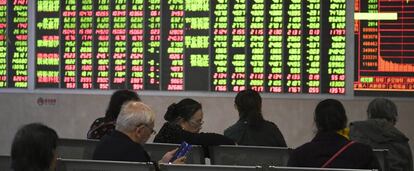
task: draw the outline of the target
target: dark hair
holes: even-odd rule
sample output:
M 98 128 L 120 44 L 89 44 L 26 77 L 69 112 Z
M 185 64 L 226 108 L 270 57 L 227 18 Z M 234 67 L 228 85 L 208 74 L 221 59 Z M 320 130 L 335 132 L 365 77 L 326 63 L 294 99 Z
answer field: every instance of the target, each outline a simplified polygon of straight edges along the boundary
M 52 129 L 42 124 L 38 123 L 31 123 L 20 128 L 17 132 L 14 138 L 12 145 L 11 153 L 12 167 L 14 171 L 41 171 L 48 170 L 54 157 L 55 150 L 57 145 L 58 136 L 56 132 Z
M 198 102 L 192 99 L 188 98 L 181 100 L 178 104 L 174 103 L 169 106 L 167 111 L 164 116 L 164 119 L 169 122 L 175 122 L 180 118 L 184 119 L 186 121 L 190 120 L 193 115 L 199 110 L 202 109 L 202 105 Z
M 347 118 L 344 107 L 340 101 L 333 99 L 327 99 L 322 101 L 320 101 L 315 110 L 315 115 L 314 120 L 316 124 L 318 131 L 318 132 L 322 132 L 337 131 L 342 129 L 346 127 L 347 122 Z
M 125 102 L 133 100 L 140 101 L 141 101 L 137 93 L 133 91 L 127 90 L 118 90 L 112 94 L 108 107 L 106 111 L 105 118 L 108 121 L 114 121 L 116 120 L 118 116 L 122 106 Z
M 395 103 L 390 100 L 383 98 L 377 98 L 373 100 L 372 100 L 368 106 L 367 111 L 368 117 L 371 118 L 382 118 L 394 123 L 397 121 L 398 112 Z
M 259 125 L 260 123 L 264 121 L 261 110 L 262 106 L 262 100 L 259 93 L 251 89 L 247 89 L 249 90 L 244 90 L 239 92 L 236 96 L 235 99 L 235 103 L 238 110 L 240 119 L 247 121 L 249 125 L 254 127 Z

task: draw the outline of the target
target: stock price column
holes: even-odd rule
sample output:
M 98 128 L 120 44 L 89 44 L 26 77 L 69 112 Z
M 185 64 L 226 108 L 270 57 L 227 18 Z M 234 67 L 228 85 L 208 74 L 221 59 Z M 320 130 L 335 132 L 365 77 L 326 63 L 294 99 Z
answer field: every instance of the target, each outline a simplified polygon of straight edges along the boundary
M 144 50 L 144 0 L 129 0 L 127 7 L 128 8 L 127 23 L 127 56 L 128 60 L 127 65 L 130 70 L 127 70 L 127 79 L 128 83 L 127 86 L 129 89 L 140 90 L 144 89 L 144 54 L 143 56 Z
M 150 0 L 146 1 L 148 8 L 145 14 L 147 17 L 144 25 L 148 26 L 149 33 L 144 35 L 150 35 L 145 37 L 145 42 L 147 42 L 145 45 L 145 51 L 144 55 L 145 57 L 144 62 L 145 60 L 144 72 L 147 75 L 144 75 L 144 88 L 147 90 L 160 90 L 160 75 L 161 38 L 161 0 Z
M 5 36 L 7 32 L 7 1 L 5 0 L 0 0 L 0 88 L 6 88 L 7 86 L 7 41 L 6 37 L 8 36 Z
M 79 39 L 78 46 L 79 54 L 77 62 L 77 78 L 78 88 L 83 89 L 90 89 L 94 88 L 93 83 L 93 62 L 92 58 L 93 44 L 93 32 L 94 28 L 93 15 L 93 5 L 92 0 L 83 0 L 80 4 L 78 34 L 78 41 Z
M 189 91 L 193 90 L 202 91 L 209 91 L 209 26 L 210 22 L 209 13 L 210 7 L 209 0 L 185 0 L 185 22 L 184 29 L 185 39 L 184 37 L 185 45 L 184 63 L 185 73 L 184 75 L 185 79 L 185 90 Z
M 39 88 L 43 87 L 52 88 L 59 88 L 59 69 L 60 65 L 59 54 L 59 32 L 60 20 L 59 16 L 60 8 L 60 4 L 59 0 L 38 0 L 36 6 L 36 47 L 35 51 L 36 69 L 36 87 Z
M 28 81 L 28 33 L 28 0 L 15 0 L 13 1 L 9 1 L 8 8 L 9 19 L 8 22 L 9 40 L 9 44 L 8 48 L 9 52 L 8 54 L 9 58 L 8 61 L 11 61 L 8 66 L 9 70 L 8 81 L 8 86 L 15 88 L 28 88 L 27 80 Z
M 268 57 L 267 68 L 267 88 L 266 92 L 277 93 L 281 93 L 283 89 L 282 90 L 283 84 L 283 50 L 284 38 L 283 40 L 284 34 L 283 29 L 285 26 L 283 19 L 284 19 L 283 13 L 284 9 L 283 0 L 270 0 L 268 6 L 269 10 L 267 15 L 269 16 L 268 25 L 268 39 L 266 44 Z
M 302 7 L 301 0 L 289 0 L 287 6 L 288 10 L 287 11 L 288 18 L 287 23 L 287 34 L 286 38 L 287 38 L 286 48 L 285 52 L 287 52 L 285 56 L 287 60 L 285 67 L 285 76 L 286 80 L 285 88 L 285 92 L 292 93 L 298 93 L 302 92 L 301 87 L 301 82 L 302 44 Z
M 112 25 L 112 34 L 110 43 L 111 51 L 111 57 L 113 61 L 111 77 L 111 89 L 126 89 L 127 56 L 126 58 L 127 42 L 127 38 L 126 34 L 127 30 L 127 26 L 126 22 L 127 22 L 126 16 L 127 10 L 127 4 L 126 0 L 114 0 L 111 6 L 112 8 L 112 17 L 111 21 Z
M 246 55 L 245 50 L 246 42 L 246 38 L 245 34 L 246 30 L 246 0 L 231 0 L 229 5 L 231 13 L 229 14 L 230 18 L 229 19 L 229 23 L 230 29 L 228 30 L 231 36 L 230 37 L 228 51 L 228 58 L 230 62 L 228 66 L 228 73 L 230 77 L 228 86 L 228 90 L 236 92 L 246 89 Z
M 162 23 L 163 33 L 162 46 L 165 47 L 161 53 L 162 65 L 161 75 L 162 81 L 162 90 L 175 91 L 184 90 L 184 0 L 168 0 L 164 2 L 165 6 L 165 10 L 161 10 L 166 13 L 163 14 L 165 20 Z
M 92 49 L 93 71 L 92 75 L 93 79 L 93 85 L 95 89 L 110 89 L 110 80 L 111 76 L 110 73 L 113 73 L 113 67 L 114 69 L 113 61 L 113 57 L 109 55 L 109 48 L 112 47 L 109 43 L 110 42 L 111 28 L 110 28 L 113 23 L 110 21 L 109 14 L 110 3 L 109 0 L 100 0 L 95 2 L 96 4 L 94 5 L 93 16 L 92 20 L 96 20 L 94 26 L 88 28 L 93 29 L 92 41 L 93 47 Z
M 345 30 L 346 26 L 346 0 L 330 0 L 328 1 L 324 1 L 323 8 L 325 13 L 323 25 L 325 25 L 323 39 L 324 43 L 321 43 L 327 47 L 322 48 L 327 50 L 322 56 L 326 57 L 327 61 L 327 67 L 323 70 L 327 71 L 325 80 L 323 80 L 322 90 L 325 91 L 322 93 L 339 94 L 345 94 L 345 48 L 346 42 L 345 40 L 346 34 Z
M 320 21 L 321 15 L 321 5 L 319 0 L 308 0 L 303 4 L 305 10 L 304 15 L 306 19 L 304 21 L 304 37 L 303 41 L 305 46 L 303 46 L 304 59 L 303 66 L 304 71 L 302 77 L 303 82 L 302 87 L 303 87 L 302 92 L 304 93 L 317 94 L 321 93 L 320 89 L 321 71 L 320 73 L 321 59 L 321 23 L 321 19 Z
M 61 27 L 60 40 L 60 50 L 61 62 L 60 60 L 61 66 L 60 70 L 61 76 L 60 87 L 68 89 L 76 89 L 76 74 L 77 48 L 76 30 L 78 19 L 78 14 L 77 9 L 76 0 L 64 0 L 61 6 L 61 11 L 60 15 L 61 15 L 60 23 Z
M 265 13 L 264 15 L 265 9 L 265 0 L 252 0 L 248 2 L 248 6 L 247 11 L 249 11 L 247 16 L 249 16 L 247 32 L 248 37 L 247 56 L 248 56 L 246 61 L 247 63 L 247 86 L 250 88 L 259 92 L 263 92 L 265 89 L 265 68 L 264 64 L 266 63 L 265 58 L 264 50 L 265 44 Z
M 228 21 L 229 19 L 228 12 L 229 7 L 228 0 L 212 0 L 211 2 L 212 10 L 210 10 L 210 20 L 211 18 L 210 26 L 211 30 L 209 31 L 212 33 L 210 41 L 210 50 L 211 48 L 210 55 L 211 60 L 210 63 L 210 72 L 212 77 L 210 78 L 211 82 L 211 91 L 218 91 L 222 92 L 227 91 L 228 65 L 227 55 L 228 51 L 227 46 L 228 48 L 228 42 L 229 38 L 228 33 Z

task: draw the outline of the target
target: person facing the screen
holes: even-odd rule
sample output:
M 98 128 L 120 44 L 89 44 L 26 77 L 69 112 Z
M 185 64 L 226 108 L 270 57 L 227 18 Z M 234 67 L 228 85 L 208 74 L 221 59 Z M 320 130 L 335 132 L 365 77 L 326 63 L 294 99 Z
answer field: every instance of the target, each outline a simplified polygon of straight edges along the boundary
M 90 139 L 101 139 L 102 137 L 115 129 L 115 122 L 121 109 L 121 107 L 125 102 L 133 100 L 136 101 L 141 101 L 137 93 L 133 91 L 127 90 L 118 90 L 112 94 L 111 98 L 104 117 L 98 118 L 93 122 L 87 134 L 87 138 Z
M 314 112 L 314 121 L 316 124 L 317 132 L 312 141 L 301 146 L 294 150 L 291 154 L 288 162 L 288 166 L 299 167 L 311 167 L 334 168 L 367 169 L 380 169 L 379 164 L 373 152 L 372 148 L 367 145 L 351 141 L 345 136 L 341 134 L 346 127 L 347 123 L 347 118 L 344 107 L 338 100 L 331 99 L 327 99 L 320 102 L 317 106 Z
M 383 98 L 377 98 L 372 100 L 368 106 L 367 112 L 368 118 L 367 120 L 354 122 L 350 124 L 350 138 L 358 142 L 370 145 L 372 148 L 379 149 L 388 149 L 389 151 L 387 155 L 388 165 L 391 171 L 397 170 L 406 171 L 413 171 L 413 161 L 410 147 L 408 143 L 409 139 L 401 132 L 395 127 L 397 121 L 398 113 L 396 105 L 390 100 Z
M 57 145 L 58 137 L 57 133 L 52 129 L 42 124 L 38 123 L 33 123 L 22 126 L 17 132 L 13 140 L 11 151 L 11 168 L 15 171 L 54 171 L 56 166 L 57 153 L 56 150 Z
M 185 141 L 191 144 L 208 146 L 209 145 L 214 145 L 235 144 L 232 140 L 219 134 L 211 133 L 200 133 L 200 131 L 204 122 L 203 119 L 202 105 L 198 102 L 192 99 L 186 98 L 177 103 L 174 103 L 169 106 L 167 111 L 164 116 L 164 119 L 167 121 L 156 136 L 153 142 L 164 143 L 170 143 L 179 144 L 184 141 Z
M 239 145 L 269 146 L 283 147 L 287 146 L 283 136 L 279 129 L 273 122 L 267 121 L 263 118 L 262 113 L 262 100 L 259 93 L 253 90 L 249 89 L 241 91 L 236 95 L 235 102 L 235 107 L 238 111 L 239 115 L 239 120 L 233 125 L 228 128 L 224 131 L 224 135 L 232 139 Z
M 151 135 L 155 133 L 154 126 L 155 115 L 152 109 L 143 103 L 135 101 L 129 101 L 124 104 L 116 121 L 116 125 L 115 130 L 103 137 L 98 144 L 94 152 L 93 157 L 94 160 L 107 160 L 120 161 L 143 162 L 150 162 L 151 158 L 145 150 L 142 145 L 149 139 Z M 177 149 L 175 149 L 166 153 L 159 162 L 165 163 L 169 162 Z M 185 159 L 185 156 L 174 161 L 176 163 L 183 163 Z

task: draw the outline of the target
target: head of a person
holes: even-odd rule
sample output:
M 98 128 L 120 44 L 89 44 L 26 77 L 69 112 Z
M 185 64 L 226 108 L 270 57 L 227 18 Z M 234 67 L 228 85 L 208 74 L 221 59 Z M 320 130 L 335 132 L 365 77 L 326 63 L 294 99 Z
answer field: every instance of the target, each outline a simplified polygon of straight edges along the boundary
M 11 158 L 12 162 L 11 166 L 14 171 L 38 171 L 55 170 L 57 155 L 56 149 L 57 145 L 58 137 L 57 133 L 52 129 L 42 124 L 38 123 L 33 123 L 22 126 L 17 132 L 13 140 L 11 152 Z
M 338 131 L 343 129 L 346 128 L 347 120 L 345 109 L 341 102 L 337 100 L 333 99 L 327 99 L 320 102 L 319 103 L 316 107 L 315 111 L 314 112 L 314 121 L 315 121 L 318 132 L 325 132 Z
M 262 114 L 261 109 L 262 111 L 262 100 L 260 95 L 258 92 L 251 89 L 241 91 L 236 95 L 235 100 L 235 106 L 239 113 L 239 115 L 240 119 L 246 121 L 251 125 L 255 125 L 259 124 L 261 123 L 259 122 L 264 120 Z
M 368 106 L 367 110 L 367 114 L 369 119 L 385 119 L 390 122 L 394 124 L 397 122 L 398 112 L 395 103 L 388 99 L 382 98 L 377 98 L 373 100 L 372 100 Z
M 188 98 L 186 98 L 177 103 L 174 103 L 169 106 L 167 111 L 164 116 L 164 119 L 169 122 L 172 123 L 179 125 L 183 130 L 191 132 L 196 133 L 200 132 L 201 129 L 204 122 L 203 123 L 203 118 L 202 105 L 198 102 L 192 99 Z
M 130 101 L 125 103 L 122 107 L 118 117 L 116 121 L 116 125 L 115 129 L 127 135 L 133 141 L 137 143 L 143 144 L 149 139 L 151 135 L 155 133 L 154 127 L 155 115 L 153 111 L 150 107 L 143 103 L 138 101 Z
M 118 116 L 122 106 L 125 102 L 133 100 L 136 101 L 141 101 L 137 93 L 133 91 L 127 90 L 118 90 L 112 94 L 108 107 L 106 111 L 105 118 L 109 121 L 114 121 L 116 120 Z

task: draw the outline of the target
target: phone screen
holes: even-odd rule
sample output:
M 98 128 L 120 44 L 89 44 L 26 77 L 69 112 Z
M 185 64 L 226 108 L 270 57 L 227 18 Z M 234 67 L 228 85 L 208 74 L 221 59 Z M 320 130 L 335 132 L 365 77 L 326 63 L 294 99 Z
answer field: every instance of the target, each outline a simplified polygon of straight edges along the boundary
M 192 145 L 187 143 L 188 142 L 183 141 L 185 142 L 182 142 L 179 148 L 176 152 L 174 156 L 173 157 L 172 159 L 171 157 L 170 163 L 181 157 L 185 156 L 191 149 L 192 147 Z

